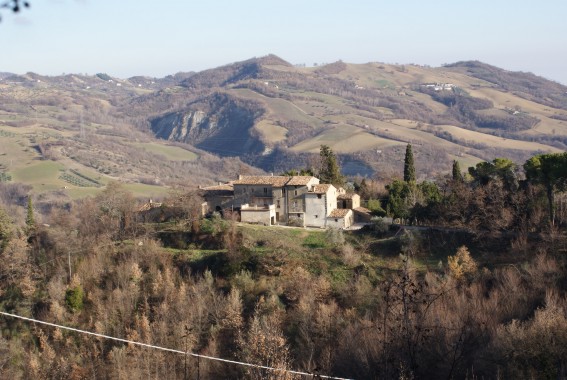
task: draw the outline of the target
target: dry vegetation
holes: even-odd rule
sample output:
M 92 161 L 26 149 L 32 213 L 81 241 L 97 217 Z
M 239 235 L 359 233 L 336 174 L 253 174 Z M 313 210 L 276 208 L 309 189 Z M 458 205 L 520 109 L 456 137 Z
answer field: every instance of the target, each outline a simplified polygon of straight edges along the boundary
M 565 261 L 567 214 L 563 179 L 546 188 L 544 177 L 525 176 L 517 165 L 538 150 L 555 151 L 566 148 L 565 105 L 557 93 L 565 88 L 526 74 L 511 73 L 470 62 L 442 69 L 374 64 L 351 65 L 340 62 L 317 68 L 295 68 L 273 55 L 199 73 L 155 80 L 139 77 L 119 82 L 105 75 L 48 78 L 32 74 L 2 79 L 0 90 L 0 172 L 0 310 L 140 342 L 256 364 L 359 379 L 460 378 L 567 378 L 567 270 Z M 314 167 L 310 150 L 321 141 L 332 142 L 343 164 L 379 173 L 380 181 L 357 179 L 355 185 L 371 211 L 420 224 L 410 228 L 390 230 L 384 221 L 374 219 L 372 228 L 355 233 L 241 226 L 230 216 L 201 219 L 199 193 L 179 190 L 160 206 L 141 213 L 134 195 L 111 179 L 160 189 L 217 182 L 256 171 L 229 153 L 253 153 L 241 157 L 245 162 L 274 171 Z M 31 324 L 2 316 L 0 343 L 0 377 L 5 378 L 216 378 L 291 379 L 292 375 L 196 359 Z M 396 182 L 408 141 L 414 145 L 418 183 Z M 167 127 L 167 119 L 183 141 L 172 147 L 149 137 L 152 125 Z M 421 181 L 449 168 L 453 157 L 475 164 L 468 175 Z M 440 95 L 422 89 L 422 82 L 451 82 L 463 90 Z M 202 129 L 190 131 L 188 117 L 202 111 Z M 92 196 L 70 201 L 85 185 Z M 539 89 L 525 87 L 524 80 L 533 80 Z M 238 120 L 237 134 L 226 134 Z M 206 153 L 207 147 L 225 159 Z M 500 155 L 514 160 L 491 160 Z M 25 211 L 31 197 L 34 207 Z
M 232 217 L 200 219 L 200 195 L 179 193 L 164 202 L 163 206 L 140 214 L 131 194 L 114 182 L 96 197 L 48 208 L 36 206 L 35 224 L 25 214 L 29 188 L 4 184 L 0 212 L 0 310 L 145 343 L 256 364 L 359 379 L 444 378 L 566 378 L 567 317 L 564 214 L 558 215 L 556 227 L 523 234 L 508 225 L 485 230 L 486 224 L 468 223 L 468 231 L 451 229 L 391 231 L 376 224 L 376 229 L 356 233 L 238 225 Z M 185 378 L 215 378 L 292 379 L 293 375 L 188 357 L 187 365 L 183 355 L 147 349 L 2 317 L 0 373 L 3 378 Z M 524 205 L 540 216 L 539 225 L 546 217 L 545 206 L 531 201 L 546 196 L 542 189 L 532 189 L 528 199 L 519 190 L 517 200 L 499 213 L 495 205 L 507 196 L 497 177 L 476 188 L 496 195 L 490 199 L 460 190 L 453 192 L 479 204 L 444 210 L 447 221 L 463 210 L 482 209 L 495 211 L 485 217 L 495 223 L 510 221 L 509 210 Z M 370 184 L 365 188 L 368 194 L 385 191 Z

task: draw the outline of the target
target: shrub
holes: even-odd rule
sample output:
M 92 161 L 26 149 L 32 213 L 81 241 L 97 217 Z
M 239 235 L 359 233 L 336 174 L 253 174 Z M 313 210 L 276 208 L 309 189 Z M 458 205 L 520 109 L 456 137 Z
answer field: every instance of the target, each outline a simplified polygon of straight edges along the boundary
M 367 208 L 372 212 L 372 215 L 377 216 L 385 216 L 386 212 L 381 206 L 380 200 L 374 199 L 369 199 L 367 204 Z
M 83 309 L 84 296 L 84 292 L 80 284 L 66 290 L 65 297 L 65 301 L 68 308 L 73 312 L 79 311 Z
M 375 231 L 380 234 L 384 234 L 384 233 L 388 232 L 390 226 L 389 225 L 385 219 L 381 217 L 374 217 L 372 218 L 371 219 L 371 227 L 373 231 Z
M 461 246 L 457 251 L 457 253 L 453 256 L 448 256 L 448 266 L 449 272 L 454 278 L 458 280 L 462 280 L 466 278 L 471 278 L 476 272 L 477 268 L 477 264 L 471 256 L 466 246 Z

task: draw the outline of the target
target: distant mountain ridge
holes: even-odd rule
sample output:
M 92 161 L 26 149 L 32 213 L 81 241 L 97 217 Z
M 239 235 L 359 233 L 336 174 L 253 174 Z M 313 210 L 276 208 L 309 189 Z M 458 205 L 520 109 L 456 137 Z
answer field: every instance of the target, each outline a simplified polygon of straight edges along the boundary
M 464 61 L 446 65 L 447 68 L 465 68 L 468 75 L 496 84 L 506 91 L 517 92 L 519 96 L 524 97 L 530 100 L 539 101 L 556 108 L 567 108 L 567 87 L 557 82 L 549 80 L 531 73 L 521 72 L 513 72 L 505 70 L 477 61 Z
M 313 68 L 295 67 L 278 57 L 272 55 L 239 62 L 200 72 L 181 82 L 176 96 L 194 100 L 176 110 L 177 119 L 170 113 L 152 118 L 152 129 L 159 137 L 188 142 L 222 155 L 238 154 L 270 171 L 277 170 L 286 165 L 300 165 L 305 163 L 303 153 L 315 153 L 320 143 L 327 143 L 342 155 L 344 163 L 364 164 L 378 171 L 381 167 L 380 162 L 387 166 L 399 159 L 399 146 L 409 142 L 424 146 L 426 160 L 441 155 L 446 162 L 463 156 L 466 162 L 489 158 L 495 155 L 508 155 L 520 160 L 535 152 L 561 150 L 567 146 L 567 126 L 563 122 L 567 114 L 567 87 L 531 74 L 511 72 L 475 61 L 457 63 L 438 68 L 409 65 L 389 65 L 377 63 L 354 65 L 340 61 Z M 220 93 L 235 100 L 255 100 L 248 103 L 250 114 L 254 114 L 254 125 L 243 126 L 239 118 L 226 118 L 223 128 L 215 131 L 216 143 L 212 146 L 202 143 L 193 129 L 183 125 L 181 114 L 200 111 L 204 119 L 212 115 L 206 109 L 219 109 L 211 104 L 220 99 Z M 445 90 L 436 90 L 432 83 L 447 84 Z M 498 138 L 505 138 L 506 144 L 498 144 Z M 250 141 L 255 141 L 253 150 L 248 150 Z M 230 133 L 236 133 L 241 138 L 228 137 Z M 556 108 L 546 111 L 547 106 Z M 241 113 L 247 108 L 239 107 Z M 199 105 L 208 105 L 199 110 Z
M 427 177 L 449 168 L 452 160 L 459 160 L 464 167 L 502 155 L 520 162 L 535 153 L 561 151 L 567 148 L 567 87 L 528 73 L 512 72 L 476 61 L 460 62 L 436 68 L 414 65 L 393 65 L 382 63 L 352 64 L 340 61 L 315 67 L 297 67 L 273 54 L 198 72 L 179 73 L 161 78 L 138 76 L 122 79 L 102 73 L 92 76 L 73 74 L 52 77 L 31 73 L 21 75 L 5 74 L 0 82 L 0 125 L 25 126 L 38 125 L 65 131 L 78 141 L 92 135 L 93 149 L 88 160 L 75 156 L 83 164 L 118 175 L 128 175 L 127 170 L 112 166 L 103 147 L 94 148 L 94 135 L 128 139 L 136 133 L 150 133 L 167 144 L 180 143 L 222 157 L 237 157 L 247 163 L 272 173 L 312 165 L 321 144 L 328 145 L 338 154 L 346 174 L 383 175 L 399 172 L 406 143 L 414 144 L 418 172 Z M 143 167 L 132 168 L 130 173 L 144 173 Z M 216 178 L 227 179 L 220 171 Z

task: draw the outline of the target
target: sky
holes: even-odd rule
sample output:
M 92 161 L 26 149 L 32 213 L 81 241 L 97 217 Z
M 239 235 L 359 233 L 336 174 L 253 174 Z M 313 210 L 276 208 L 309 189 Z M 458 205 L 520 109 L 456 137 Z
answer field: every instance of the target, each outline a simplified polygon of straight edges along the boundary
M 273 53 L 293 64 L 313 65 L 341 60 L 350 63 L 376 62 L 438 66 L 464 60 L 477 60 L 509 70 L 530 72 L 567 85 L 567 1 L 563 0 L 349 0 L 199 0 L 29 0 L 32 6 L 16 15 L 3 8 L 0 26 L 0 71 L 19 73 L 34 72 L 44 75 L 59 75 L 63 73 L 93 74 L 102 72 L 120 78 L 142 75 L 161 77 L 179 72 L 198 71 Z

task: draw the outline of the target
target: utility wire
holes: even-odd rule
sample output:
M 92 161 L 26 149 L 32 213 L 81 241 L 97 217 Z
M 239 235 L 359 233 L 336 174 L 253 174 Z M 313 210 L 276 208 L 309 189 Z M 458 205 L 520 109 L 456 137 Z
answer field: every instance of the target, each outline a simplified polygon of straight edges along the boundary
M 266 366 L 231 360 L 225 359 L 178 350 L 154 345 L 138 342 L 83 330 L 43 321 L 14 314 L 1 311 L 0 314 L 5 316 L 54 327 L 89 335 L 121 342 L 159 350 L 181 354 L 185 355 L 189 355 L 193 357 L 200 358 L 227 363 L 250 367 L 260 369 L 264 369 L 276 372 L 286 372 L 292 374 L 306 376 L 315 376 L 309 373 L 298 371 L 282 369 Z M 320 378 L 335 380 L 354 380 L 345 378 L 322 375 L 314 375 Z

